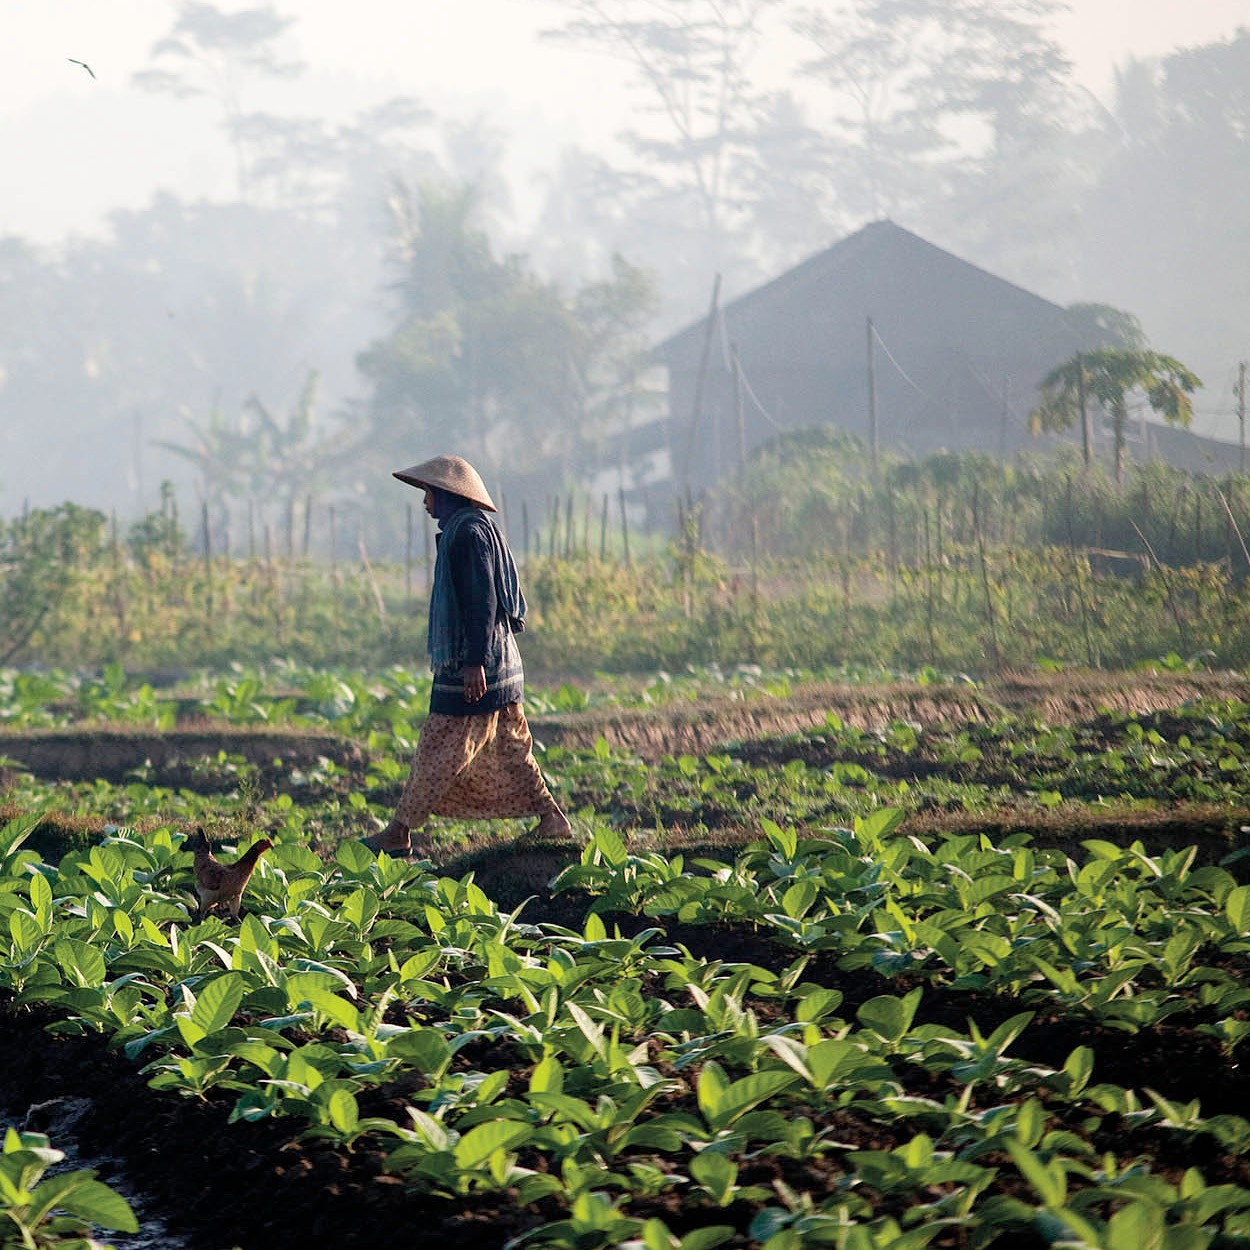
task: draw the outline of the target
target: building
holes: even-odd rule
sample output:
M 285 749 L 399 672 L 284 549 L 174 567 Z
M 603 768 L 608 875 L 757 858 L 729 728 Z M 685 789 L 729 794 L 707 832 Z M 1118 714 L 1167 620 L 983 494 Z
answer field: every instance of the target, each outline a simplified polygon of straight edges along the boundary
M 659 345 L 654 354 L 668 369 L 667 447 L 673 485 L 696 492 L 733 469 L 744 454 L 784 430 L 830 422 L 858 434 L 870 445 L 921 456 L 943 449 L 977 448 L 1005 456 L 1041 443 L 1028 433 L 1028 412 L 1036 405 L 1040 379 L 1065 358 L 1105 342 L 1064 309 L 945 251 L 887 220 L 868 226 L 681 331 Z M 1236 468 L 1238 448 L 1153 424 L 1135 423 L 1131 454 L 1159 454 L 1189 469 L 1226 472 Z

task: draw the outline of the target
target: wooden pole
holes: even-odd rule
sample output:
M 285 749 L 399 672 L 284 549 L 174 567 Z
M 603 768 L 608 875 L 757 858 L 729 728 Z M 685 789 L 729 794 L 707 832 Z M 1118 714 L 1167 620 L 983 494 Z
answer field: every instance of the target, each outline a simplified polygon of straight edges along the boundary
M 691 414 L 688 427 L 686 452 L 682 467 L 685 491 L 689 494 L 696 435 L 701 416 L 703 392 L 719 302 L 719 294 L 721 283 L 721 274 L 717 273 L 714 280 L 712 294 L 707 317 L 695 385 Z
M 312 496 L 310 492 L 305 498 L 304 511 L 304 521 L 302 543 L 302 558 L 307 559 L 309 555 L 311 535 L 311 522 L 313 507 Z
M 1247 362 L 1242 361 L 1239 365 L 1239 370 L 1237 388 L 1238 401 L 1237 408 L 1240 435 L 1239 472 L 1244 474 L 1246 470 L 1246 406 Z
M 1078 402 L 1082 434 L 1083 456 L 1085 467 L 1089 469 L 1092 459 L 1092 440 L 1086 393 L 1086 380 L 1083 356 L 1078 352 L 1077 364 Z
M 867 374 L 871 460 L 871 466 L 874 479 L 877 475 L 879 467 L 879 433 L 877 403 L 875 352 L 876 333 L 871 315 L 867 319 Z
M 522 521 L 523 537 L 522 548 L 525 560 L 527 563 L 530 553 L 530 528 L 527 501 L 522 500 Z
M 414 522 L 414 514 L 411 502 L 406 505 L 405 575 L 405 602 L 411 608 L 413 597 L 413 588 Z
M 746 456 L 745 410 L 740 359 L 737 344 L 733 343 L 731 349 L 734 399 L 738 447 L 738 466 L 740 474 L 745 474 Z
M 208 503 L 206 499 L 202 504 L 201 516 L 203 535 L 203 555 L 205 575 L 206 597 L 206 611 L 211 615 L 213 608 L 212 566 L 211 557 L 211 536 Z
M 601 522 L 600 527 L 600 548 L 599 557 L 602 562 L 606 559 L 607 525 L 608 523 L 608 494 L 605 492 L 602 499 Z
M 624 487 L 618 487 L 618 495 L 622 534 L 624 560 L 627 567 L 631 564 L 629 541 L 629 532 Z

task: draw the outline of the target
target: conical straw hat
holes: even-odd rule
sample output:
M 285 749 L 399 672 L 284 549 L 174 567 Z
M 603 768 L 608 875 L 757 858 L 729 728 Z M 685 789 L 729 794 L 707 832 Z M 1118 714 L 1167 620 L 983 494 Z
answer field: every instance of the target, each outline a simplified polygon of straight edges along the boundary
M 481 477 L 469 462 L 460 457 L 452 455 L 440 455 L 406 469 L 393 472 L 394 477 L 417 488 L 437 487 L 467 499 L 491 511 L 498 511 Z

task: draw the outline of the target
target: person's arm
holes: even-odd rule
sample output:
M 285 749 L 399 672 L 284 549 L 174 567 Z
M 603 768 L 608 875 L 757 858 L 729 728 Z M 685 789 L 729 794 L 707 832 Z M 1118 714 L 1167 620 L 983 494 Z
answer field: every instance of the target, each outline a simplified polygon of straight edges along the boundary
M 485 659 L 494 625 L 497 606 L 492 548 L 485 537 L 474 527 L 466 526 L 458 535 L 455 549 L 448 554 L 452 557 L 451 571 L 457 599 L 461 612 L 465 638 L 464 695 L 466 702 L 477 703 L 486 692 Z

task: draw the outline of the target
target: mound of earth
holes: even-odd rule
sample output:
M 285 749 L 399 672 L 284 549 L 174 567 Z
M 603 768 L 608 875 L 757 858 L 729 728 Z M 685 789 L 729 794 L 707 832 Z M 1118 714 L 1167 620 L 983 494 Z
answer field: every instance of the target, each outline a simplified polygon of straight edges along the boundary
M 589 748 L 601 736 L 609 745 L 653 762 L 666 754 L 701 754 L 730 743 L 798 732 L 823 724 L 831 712 L 846 724 L 868 731 L 880 731 L 895 721 L 929 724 L 988 723 L 1007 715 L 1030 716 L 1051 725 L 1076 723 L 1107 712 L 1142 714 L 1170 709 L 1201 698 L 1250 701 L 1250 679 L 1235 673 L 1154 674 L 1142 673 L 1050 674 L 1007 676 L 982 683 L 952 684 L 895 683 L 878 685 L 804 684 L 785 697 L 753 695 L 743 698 L 715 698 L 657 708 L 591 710 L 572 714 L 534 716 L 529 721 L 536 738 L 545 744 Z

